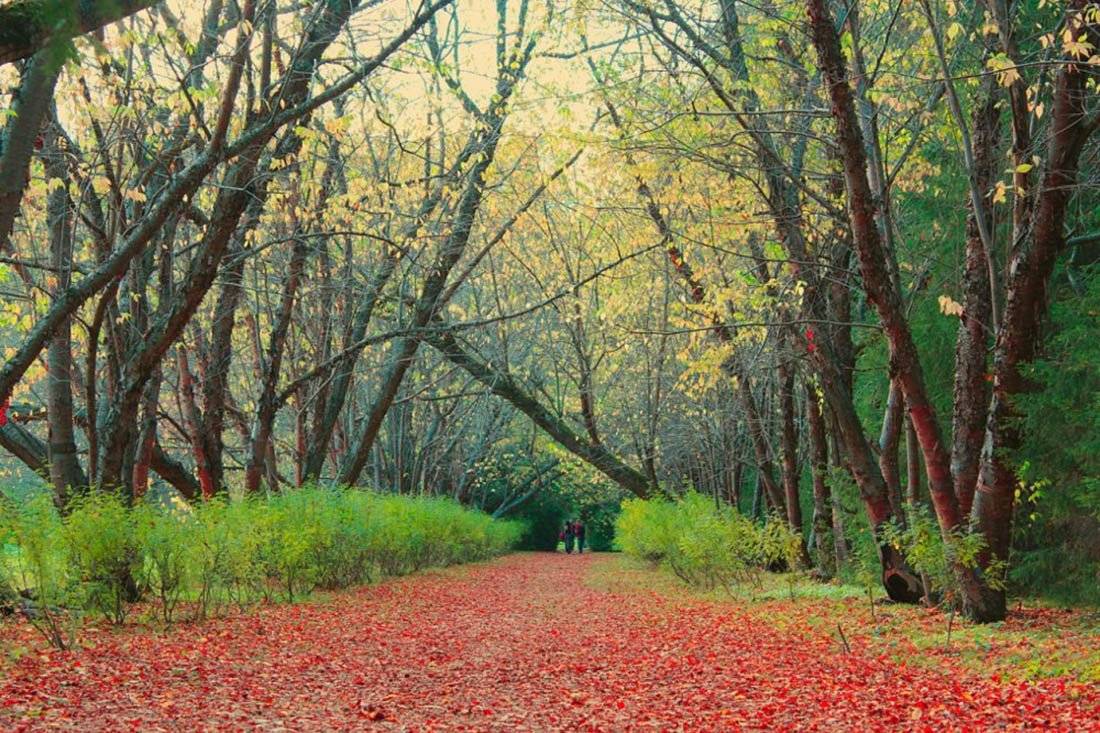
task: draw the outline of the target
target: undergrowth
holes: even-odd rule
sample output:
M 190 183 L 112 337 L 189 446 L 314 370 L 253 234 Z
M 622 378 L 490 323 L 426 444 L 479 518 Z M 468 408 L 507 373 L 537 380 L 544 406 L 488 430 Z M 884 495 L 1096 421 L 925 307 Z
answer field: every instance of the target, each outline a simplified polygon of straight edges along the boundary
M 0 584 L 10 604 L 56 647 L 72 646 L 76 628 L 86 615 L 101 616 L 120 626 L 138 602 L 145 602 L 166 625 L 173 622 L 184 604 L 200 619 L 232 607 L 241 608 L 260 601 L 296 601 L 318 589 L 331 590 L 420 570 L 495 557 L 513 548 L 523 529 L 518 522 L 499 521 L 445 499 L 382 495 L 364 491 L 306 488 L 266 497 L 230 501 L 221 498 L 190 504 L 178 500 L 161 506 L 146 502 L 131 508 L 115 495 L 96 491 L 76 500 L 63 518 L 45 494 L 21 501 L 0 498 Z

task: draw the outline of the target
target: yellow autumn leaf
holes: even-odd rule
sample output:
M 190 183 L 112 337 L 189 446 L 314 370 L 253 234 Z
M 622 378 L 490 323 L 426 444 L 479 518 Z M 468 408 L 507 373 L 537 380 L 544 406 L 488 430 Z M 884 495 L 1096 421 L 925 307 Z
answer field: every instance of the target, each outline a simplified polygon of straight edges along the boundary
M 1013 83 L 1021 78 L 1016 66 L 1004 53 L 999 53 L 989 59 L 986 64 L 987 68 L 996 73 L 1000 84 L 1005 87 L 1011 86 Z
M 1090 56 L 1094 47 L 1087 39 L 1087 37 L 1083 34 L 1075 38 L 1068 28 L 1063 34 L 1063 50 L 1068 54 L 1077 58 L 1084 58 Z
M 325 130 L 331 135 L 338 136 L 347 131 L 350 119 L 345 115 L 344 117 L 332 118 L 325 120 L 324 125 Z
M 963 306 L 959 303 L 955 301 L 949 296 L 945 294 L 940 296 L 938 299 L 940 310 L 945 315 L 962 317 L 963 312 Z

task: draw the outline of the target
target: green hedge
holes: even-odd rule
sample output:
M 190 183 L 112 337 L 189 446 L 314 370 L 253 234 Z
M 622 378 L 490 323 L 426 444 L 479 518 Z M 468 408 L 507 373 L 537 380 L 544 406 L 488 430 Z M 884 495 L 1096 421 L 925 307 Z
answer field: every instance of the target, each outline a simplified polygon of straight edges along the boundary
M 713 500 L 695 493 L 689 493 L 675 501 L 630 499 L 623 502 L 622 511 L 616 522 L 616 542 L 625 553 L 665 567 L 689 584 L 711 589 L 718 587 L 729 589 L 741 582 L 756 579 L 759 572 L 783 560 L 793 567 L 797 562 L 800 540 L 780 520 L 760 525 L 728 506 L 716 507 Z
M 122 623 L 137 600 L 148 600 L 166 622 L 171 622 L 181 602 L 187 601 L 199 618 L 231 605 L 243 606 L 261 600 L 295 600 L 317 588 L 334 589 L 431 567 L 487 559 L 510 551 L 524 531 L 520 522 L 496 520 L 446 499 L 414 498 L 358 491 L 305 488 L 268 497 L 228 501 L 220 498 L 191 505 L 180 500 L 163 507 L 148 502 L 131 508 L 114 495 L 94 492 L 75 501 L 63 518 L 44 494 L 24 501 L 0 500 L 0 588 L 24 590 L 33 598 L 25 613 L 58 646 L 66 644 L 64 624 L 87 613 L 99 613 L 116 623 Z

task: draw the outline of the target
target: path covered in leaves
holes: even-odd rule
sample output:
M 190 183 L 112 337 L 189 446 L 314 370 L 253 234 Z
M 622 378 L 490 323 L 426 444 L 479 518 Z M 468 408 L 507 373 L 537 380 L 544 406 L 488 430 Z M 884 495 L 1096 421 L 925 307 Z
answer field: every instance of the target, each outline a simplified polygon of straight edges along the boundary
M 750 729 L 858 730 L 1095 729 L 1100 726 L 1100 689 L 1050 680 L 1036 684 L 1006 683 L 904 665 L 853 646 L 851 654 L 826 633 L 778 629 L 756 609 L 735 604 L 680 601 L 640 590 L 605 591 L 586 582 L 587 574 L 612 570 L 613 557 L 525 554 L 488 564 L 413 577 L 347 593 L 320 603 L 273 607 L 200 625 L 182 625 L 159 636 L 144 630 L 93 634 L 94 647 L 77 652 L 29 652 L 8 668 L 0 684 L 0 729 L 77 728 L 81 730 L 371 729 L 388 730 L 727 730 Z

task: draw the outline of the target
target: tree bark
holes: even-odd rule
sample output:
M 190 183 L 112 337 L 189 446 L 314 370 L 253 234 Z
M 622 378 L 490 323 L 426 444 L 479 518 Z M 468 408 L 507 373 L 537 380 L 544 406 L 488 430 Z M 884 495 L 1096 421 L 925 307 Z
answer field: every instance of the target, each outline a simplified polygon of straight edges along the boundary
M 779 367 L 780 409 L 781 414 L 782 476 L 789 528 L 799 536 L 801 560 L 806 567 L 810 567 L 811 563 L 803 534 L 803 520 L 799 493 L 800 473 L 798 463 L 798 435 L 796 422 L 794 398 L 795 380 L 794 370 L 788 362 L 782 362 Z
M 204 499 L 213 497 L 219 486 L 210 470 L 210 464 L 205 455 L 206 443 L 203 439 L 202 433 L 205 428 L 197 407 L 194 391 L 194 382 L 189 363 L 186 347 L 181 343 L 176 346 L 178 373 L 178 381 L 184 421 L 188 431 L 198 476 L 199 493 Z
M 1022 436 L 1013 399 L 1017 395 L 1035 388 L 1021 375 L 1021 367 L 1035 357 L 1039 343 L 1041 321 L 1046 312 L 1047 288 L 1056 258 L 1065 246 L 1064 227 L 1066 212 L 1076 180 L 1081 152 L 1086 141 L 1100 126 L 1100 118 L 1086 118 L 1088 65 L 1067 57 L 1057 74 L 1048 154 L 1032 218 L 1030 239 L 1020 243 L 1011 257 L 1005 309 L 995 347 L 993 391 L 973 511 L 976 527 L 985 537 L 988 548 L 981 560 L 984 571 L 990 572 L 1008 561 L 1016 485 L 1012 454 L 1021 446 Z M 1084 0 L 1074 0 L 1069 7 L 1066 33 L 1076 39 L 1085 35 L 1095 48 L 1100 42 L 1100 29 L 1086 20 L 1087 4 Z M 975 604 L 969 613 L 981 621 L 1003 620 L 1007 608 L 1004 590 L 989 589 Z
M 10 237 L 29 178 L 29 165 L 48 110 L 54 98 L 54 88 L 63 63 L 48 53 L 40 53 L 30 60 L 23 69 L 19 87 L 10 104 L 10 114 L 0 139 L 0 253 L 11 253 Z M 3 14 L 10 6 L 0 9 L 0 45 L 2 47 L 2 36 L 8 29 L 3 22 Z
M 827 482 L 828 468 L 828 450 L 825 423 L 818 394 L 813 384 L 806 384 L 806 409 L 810 443 L 811 472 L 814 503 L 813 523 L 815 546 L 818 557 L 818 567 L 826 577 L 831 577 L 836 571 L 836 558 L 828 540 L 833 530 L 833 517 L 831 493 Z
M 883 421 L 879 439 L 879 465 L 887 490 L 892 512 L 898 522 L 904 524 L 905 520 L 905 512 L 902 496 L 899 457 L 900 439 L 903 425 L 906 421 L 904 410 L 904 402 L 900 387 L 893 379 L 889 387 Z
M 63 42 L 73 37 L 95 30 L 157 4 L 161 0 L 84 0 L 60 2 L 48 0 L 14 0 L 0 8 L 0 65 L 23 59 L 54 42 Z
M 848 193 L 849 215 L 865 291 L 876 309 L 888 339 L 892 377 L 899 380 L 924 456 L 933 503 L 945 540 L 949 542 L 964 523 L 954 491 L 950 467 L 950 457 L 928 395 L 916 347 L 904 315 L 900 295 L 892 280 L 874 214 L 874 204 L 867 178 L 867 163 L 837 31 L 823 0 L 808 0 L 807 7 L 814 44 L 831 102 Z M 966 605 L 980 604 L 986 585 L 974 570 L 956 562 L 954 571 Z
M 72 377 L 73 370 L 71 320 L 66 319 L 53 334 L 47 348 L 47 409 L 49 429 L 49 468 L 55 499 L 60 507 L 65 507 L 73 491 L 78 491 L 87 485 L 87 478 L 80 464 L 75 437 Z M 50 130 L 46 152 L 46 173 L 51 189 L 47 199 L 47 211 L 50 235 L 51 265 L 55 268 L 56 292 L 64 291 L 71 283 L 74 230 L 72 207 L 68 192 L 68 175 L 56 132 Z
M 245 260 L 237 243 L 231 249 L 228 264 L 221 269 L 220 279 L 221 283 L 209 332 L 210 348 L 201 384 L 202 403 L 200 412 L 194 399 L 190 402 L 194 424 L 193 445 L 204 496 L 210 491 L 215 493 L 226 489 L 223 458 L 228 377 L 233 358 L 233 332 L 236 321 L 236 312 L 241 296 Z
M 956 341 L 952 446 L 951 460 L 955 491 L 963 515 L 969 517 L 979 468 L 989 401 L 989 388 L 987 378 L 987 345 L 991 328 L 992 287 L 988 262 L 992 254 L 986 250 L 978 217 L 990 222 L 991 212 L 987 193 L 982 193 L 980 209 L 974 207 L 971 196 L 966 228 L 966 244 L 963 280 L 963 309 Z M 989 192 L 995 181 L 1000 120 L 996 79 L 991 75 L 982 81 L 979 103 L 973 113 L 973 148 L 975 185 L 980 192 Z
M 191 474 L 180 462 L 168 454 L 156 441 L 154 435 L 154 442 L 150 459 L 151 468 L 181 494 L 185 499 L 192 500 L 203 497 L 202 490 L 199 484 Z
M 911 422 L 907 417 L 905 421 L 906 433 L 906 460 L 907 472 L 906 501 L 910 510 L 914 509 L 921 500 L 922 493 L 921 488 L 922 481 L 921 466 L 921 459 L 918 442 Z
M 161 385 L 161 371 L 159 367 L 147 384 L 142 403 L 142 419 L 138 428 L 131 482 L 133 498 L 135 502 L 141 499 L 146 494 L 149 484 L 149 475 L 152 468 L 156 440 L 158 399 Z
M 642 498 L 646 498 L 651 495 L 651 486 L 645 474 L 627 465 L 601 444 L 590 443 L 573 431 L 566 422 L 543 406 L 511 377 L 463 349 L 451 333 L 442 330 L 426 335 L 425 340 L 451 362 L 460 367 L 495 394 L 506 400 L 527 416 L 562 446 L 598 470 L 626 490 Z

